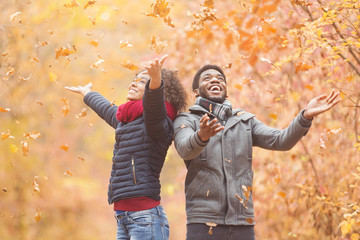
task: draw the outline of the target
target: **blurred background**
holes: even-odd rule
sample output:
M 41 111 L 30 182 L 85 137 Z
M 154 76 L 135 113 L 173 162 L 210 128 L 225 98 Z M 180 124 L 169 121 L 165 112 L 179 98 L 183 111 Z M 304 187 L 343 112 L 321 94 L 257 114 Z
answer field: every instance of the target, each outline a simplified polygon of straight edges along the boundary
M 254 148 L 253 168 L 255 173 L 253 190 L 257 239 L 359 239 L 360 227 L 359 189 L 360 173 L 359 103 L 360 99 L 360 3 L 356 0 L 225 0 L 219 1 L 111 0 L 0 0 L 0 200 L 0 239 L 9 240 L 76 239 L 115 239 L 116 227 L 112 206 L 107 205 L 107 188 L 111 165 L 115 131 L 83 103 L 81 96 L 65 90 L 64 86 L 78 86 L 93 82 L 93 90 L 99 92 L 116 105 L 126 102 L 127 89 L 137 70 L 154 58 L 169 54 L 165 67 L 176 69 L 189 94 L 188 105 L 195 103 L 191 88 L 193 74 L 204 64 L 213 63 L 223 67 L 227 77 L 229 99 L 234 106 L 255 114 L 257 118 L 272 127 L 285 128 L 310 99 L 335 89 L 341 92 L 342 102 L 333 109 L 314 119 L 309 133 L 289 152 L 275 152 Z M 162 187 L 162 203 L 170 221 L 170 240 L 185 240 L 186 228 L 184 193 L 185 165 L 171 145 L 161 177 Z

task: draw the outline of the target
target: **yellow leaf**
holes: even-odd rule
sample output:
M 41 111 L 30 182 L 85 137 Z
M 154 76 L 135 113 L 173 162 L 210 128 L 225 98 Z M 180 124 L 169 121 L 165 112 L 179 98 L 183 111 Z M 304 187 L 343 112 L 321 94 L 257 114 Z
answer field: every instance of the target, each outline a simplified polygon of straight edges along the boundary
M 55 58 L 57 59 L 61 56 L 67 56 L 74 53 L 76 51 L 74 51 L 69 48 L 59 47 L 60 48 L 56 48 L 55 51 L 56 55 Z
M 273 118 L 275 121 L 278 117 L 275 113 L 271 113 L 270 115 L 269 113 L 269 117 Z
M 259 40 L 258 40 L 257 44 L 259 49 L 261 49 L 265 48 L 266 44 L 267 43 L 263 40 L 261 39 Z
M 133 45 L 128 43 L 128 41 L 120 41 L 120 48 L 131 47 L 133 47 Z
M 350 238 L 352 240 L 359 240 L 360 239 L 360 235 L 357 233 L 353 233 Z
M 10 144 L 10 151 L 13 153 L 18 153 L 18 147 L 14 144 Z
M 50 81 L 51 81 L 55 82 L 57 79 L 57 75 L 55 73 L 51 72 L 49 72 L 49 77 Z
M 120 63 L 120 65 L 126 68 L 132 70 L 130 71 L 135 71 L 139 69 L 137 66 L 132 63 L 129 62 L 129 61 L 126 63 Z
M 292 92 L 292 97 L 295 101 L 299 101 L 300 97 L 301 97 L 300 94 L 299 94 L 296 92 Z
M 70 8 L 78 6 L 80 6 L 80 5 L 76 0 L 72 0 L 70 3 L 64 4 L 65 7 Z
M 344 236 L 351 232 L 352 231 L 352 227 L 351 223 L 347 222 L 345 222 L 341 227 L 341 231 L 343 236 Z

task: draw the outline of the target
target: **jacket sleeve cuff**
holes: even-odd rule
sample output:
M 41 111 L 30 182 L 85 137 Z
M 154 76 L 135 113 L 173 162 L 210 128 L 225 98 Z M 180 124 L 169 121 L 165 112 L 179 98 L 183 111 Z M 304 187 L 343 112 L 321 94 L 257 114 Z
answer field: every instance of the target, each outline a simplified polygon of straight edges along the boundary
M 303 114 L 305 110 L 303 109 L 300 113 L 298 119 L 301 126 L 305 128 L 309 128 L 311 126 L 312 122 L 312 120 L 309 120 L 304 117 Z
M 197 145 L 202 146 L 200 147 L 205 147 L 208 143 L 210 139 L 209 140 L 204 142 L 204 141 L 201 140 L 198 134 L 198 131 L 196 131 L 194 135 L 194 139 Z

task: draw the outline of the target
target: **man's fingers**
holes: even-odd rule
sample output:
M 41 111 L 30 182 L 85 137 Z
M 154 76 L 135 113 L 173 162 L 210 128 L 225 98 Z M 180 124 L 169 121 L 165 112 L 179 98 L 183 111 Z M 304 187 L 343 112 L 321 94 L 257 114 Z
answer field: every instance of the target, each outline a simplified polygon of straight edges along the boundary
M 324 94 L 319 96 L 315 99 L 318 101 L 320 101 L 326 98 L 327 96 L 328 95 Z
M 332 97 L 330 97 L 327 101 L 328 103 L 332 103 L 339 95 L 339 92 L 337 92 L 333 94 Z

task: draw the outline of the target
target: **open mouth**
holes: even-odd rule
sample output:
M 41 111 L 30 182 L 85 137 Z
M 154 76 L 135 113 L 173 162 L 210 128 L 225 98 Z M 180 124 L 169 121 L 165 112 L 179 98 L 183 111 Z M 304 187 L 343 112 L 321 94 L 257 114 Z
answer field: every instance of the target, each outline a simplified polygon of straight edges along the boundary
M 207 89 L 211 92 L 217 93 L 221 92 L 221 87 L 217 85 L 214 85 L 209 88 Z

